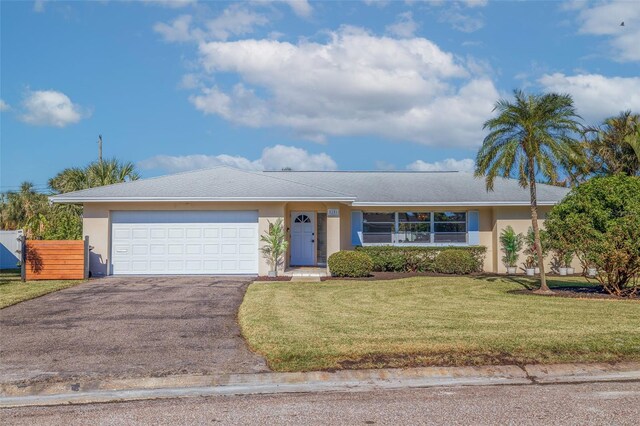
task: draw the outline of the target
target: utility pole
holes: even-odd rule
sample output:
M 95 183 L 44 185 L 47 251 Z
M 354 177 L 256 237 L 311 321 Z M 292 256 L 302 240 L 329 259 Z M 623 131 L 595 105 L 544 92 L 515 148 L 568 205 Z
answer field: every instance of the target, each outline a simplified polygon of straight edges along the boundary
M 99 162 L 102 162 L 102 135 L 99 135 L 98 140 L 99 156 Z

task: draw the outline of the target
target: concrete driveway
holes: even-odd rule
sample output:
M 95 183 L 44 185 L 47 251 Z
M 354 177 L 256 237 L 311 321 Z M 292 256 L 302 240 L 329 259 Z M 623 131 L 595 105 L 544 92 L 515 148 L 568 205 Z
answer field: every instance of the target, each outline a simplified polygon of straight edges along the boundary
M 237 321 L 237 312 L 251 278 L 245 277 L 135 277 L 98 279 L 0 310 L 0 383 L 40 380 L 53 381 L 73 378 L 159 376 L 176 374 L 223 373 L 250 373 L 268 370 L 264 359 L 250 351 L 241 335 Z

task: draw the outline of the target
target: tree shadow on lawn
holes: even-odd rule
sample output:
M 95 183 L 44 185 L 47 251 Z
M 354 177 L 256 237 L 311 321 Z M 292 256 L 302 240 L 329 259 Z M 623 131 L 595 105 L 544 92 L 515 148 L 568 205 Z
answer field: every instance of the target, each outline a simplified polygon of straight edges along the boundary
M 548 287 L 555 293 L 547 295 L 540 295 L 532 292 L 538 289 L 540 280 L 536 277 L 532 278 L 504 275 L 506 276 L 500 276 L 486 277 L 481 279 L 491 282 L 504 281 L 513 283 L 519 285 L 522 289 L 511 290 L 507 292 L 511 294 L 559 297 L 582 298 L 610 299 L 633 300 L 638 300 L 638 298 L 628 298 L 616 296 L 608 293 L 596 281 L 577 281 L 557 276 L 548 276 L 547 281 Z

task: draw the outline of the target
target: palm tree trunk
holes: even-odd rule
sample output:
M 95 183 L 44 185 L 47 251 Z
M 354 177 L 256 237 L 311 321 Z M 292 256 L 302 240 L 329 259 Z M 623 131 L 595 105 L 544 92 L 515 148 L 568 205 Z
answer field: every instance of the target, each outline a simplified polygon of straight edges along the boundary
M 538 265 L 540 269 L 540 287 L 536 292 L 545 293 L 551 293 L 551 291 L 547 285 L 544 264 L 543 253 L 541 243 L 539 226 L 538 225 L 537 200 L 535 174 L 533 158 L 529 158 L 529 183 L 530 189 L 531 209 L 532 227 L 533 227 L 535 243 L 538 260 Z

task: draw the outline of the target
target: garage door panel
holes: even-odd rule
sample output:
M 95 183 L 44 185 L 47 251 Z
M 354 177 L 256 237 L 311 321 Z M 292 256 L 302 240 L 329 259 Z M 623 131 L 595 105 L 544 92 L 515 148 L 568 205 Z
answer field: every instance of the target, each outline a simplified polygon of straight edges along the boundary
M 219 236 L 219 229 L 217 228 L 208 228 L 204 229 L 204 237 L 207 238 L 218 238 Z
M 156 274 L 160 273 L 181 274 L 204 274 L 227 273 L 256 274 L 258 267 L 258 235 L 257 212 L 253 211 L 227 212 L 210 211 L 186 212 L 182 211 L 162 212 L 112 212 L 112 273 L 117 274 Z M 246 219 L 248 223 L 237 221 Z M 231 222 L 233 217 L 237 223 Z
M 204 244 L 204 254 L 218 254 L 220 251 L 219 245 L 217 244 Z
M 202 236 L 202 230 L 197 228 L 192 228 L 194 229 L 186 229 L 186 238 L 193 239 L 200 239 Z
M 150 237 L 153 239 L 165 239 L 167 235 L 167 231 L 166 229 L 156 228 L 151 228 L 150 231 Z

